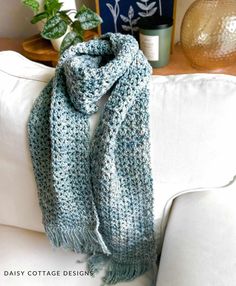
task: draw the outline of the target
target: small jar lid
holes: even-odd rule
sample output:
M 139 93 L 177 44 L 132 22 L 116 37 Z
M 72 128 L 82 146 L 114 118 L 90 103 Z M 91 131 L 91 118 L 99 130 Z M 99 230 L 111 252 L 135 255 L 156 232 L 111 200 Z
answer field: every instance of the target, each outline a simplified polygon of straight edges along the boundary
M 139 28 L 142 29 L 147 30 L 162 29 L 170 27 L 173 25 L 173 18 L 164 16 L 160 16 L 157 14 L 154 15 L 149 17 L 144 17 L 139 20 L 138 23 Z

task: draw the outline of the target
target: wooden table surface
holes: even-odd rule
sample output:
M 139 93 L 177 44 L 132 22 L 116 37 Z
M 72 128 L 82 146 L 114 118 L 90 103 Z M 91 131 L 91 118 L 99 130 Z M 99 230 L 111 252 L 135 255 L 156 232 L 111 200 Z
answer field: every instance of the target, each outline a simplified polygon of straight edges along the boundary
M 153 74 L 158 75 L 171 75 L 178 74 L 199 73 L 209 73 L 207 72 L 216 73 L 222 73 L 232 75 L 236 75 L 236 63 L 231 66 L 228 67 L 214 72 L 206 70 L 198 70 L 192 67 L 188 61 L 185 57 L 182 51 L 180 44 L 176 44 L 173 51 L 173 54 L 171 55 L 170 62 L 167 66 L 163 67 L 164 68 L 153 69 Z M 24 54 L 22 46 L 23 40 L 24 39 L 18 39 L 0 38 L 0 51 L 9 50 L 11 50 L 19 52 L 19 53 Z

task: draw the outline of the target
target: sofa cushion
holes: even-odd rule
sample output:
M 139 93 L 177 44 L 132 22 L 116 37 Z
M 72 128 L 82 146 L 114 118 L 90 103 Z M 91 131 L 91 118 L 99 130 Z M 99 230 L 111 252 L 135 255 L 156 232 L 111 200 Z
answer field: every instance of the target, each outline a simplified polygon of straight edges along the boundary
M 232 132 L 236 121 L 236 80 L 234 76 L 198 74 L 200 75 L 162 76 L 156 76 L 152 77 L 150 88 L 151 92 L 150 103 L 151 154 L 154 188 L 154 214 L 157 230 L 164 206 L 169 197 L 186 188 L 224 185 L 234 176 L 236 168 L 236 132 Z M 30 110 L 35 99 L 54 73 L 54 69 L 32 62 L 13 52 L 0 52 L 0 59 L 0 160 L 0 223 L 34 230 L 43 231 L 41 220 L 41 213 L 38 206 L 37 191 L 32 169 L 26 134 L 26 126 Z M 96 126 L 98 117 L 96 113 L 91 119 L 92 129 Z
M 85 256 L 61 249 L 53 249 L 48 242 L 46 235 L 38 232 L 25 230 L 13 227 L 3 226 L 0 225 L 0 270 L 0 285 L 23 286 L 49 286 L 53 285 L 62 286 L 66 285 L 73 286 L 83 285 L 84 286 L 96 286 L 101 285 L 101 278 L 105 275 L 104 270 L 93 278 L 87 271 L 85 260 Z M 150 272 L 130 282 L 115 284 L 118 286 L 147 286 L 151 285 L 152 277 Z M 10 271 L 24 271 L 23 275 L 10 276 Z M 53 276 L 53 271 L 58 273 L 58 276 Z M 43 271 L 50 271 L 44 275 Z
M 236 196 L 236 181 L 231 184 L 223 188 L 201 192 L 184 194 L 175 199 L 172 208 L 166 230 L 156 286 L 229 286 L 236 286 L 236 210 L 235 206 Z

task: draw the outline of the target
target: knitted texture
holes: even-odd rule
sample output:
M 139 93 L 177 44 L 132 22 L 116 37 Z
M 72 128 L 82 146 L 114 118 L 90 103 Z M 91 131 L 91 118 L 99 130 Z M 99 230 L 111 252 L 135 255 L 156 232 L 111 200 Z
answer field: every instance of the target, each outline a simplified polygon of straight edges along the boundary
M 38 190 L 39 201 L 43 216 L 43 221 L 47 235 L 54 246 L 68 248 L 74 251 L 90 254 L 88 265 L 91 271 L 97 271 L 107 263 L 107 271 L 103 281 L 109 284 L 133 279 L 151 269 L 156 258 L 156 250 L 154 237 L 153 206 L 153 190 L 150 164 L 149 121 L 148 107 L 149 101 L 149 94 L 147 86 L 150 80 L 151 68 L 133 36 L 108 33 L 100 38 L 71 47 L 63 54 L 56 69 L 55 76 L 37 99 L 31 112 L 28 125 L 29 142 Z M 100 117 L 94 136 L 90 138 L 89 119 L 92 114 L 98 111 L 98 102 L 106 93 L 110 93 Z

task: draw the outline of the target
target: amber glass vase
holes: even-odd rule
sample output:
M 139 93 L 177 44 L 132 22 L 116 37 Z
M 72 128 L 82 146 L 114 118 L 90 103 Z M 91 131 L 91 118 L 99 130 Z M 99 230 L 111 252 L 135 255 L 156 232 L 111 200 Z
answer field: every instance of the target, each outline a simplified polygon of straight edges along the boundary
M 181 32 L 181 43 L 185 54 L 195 68 L 214 70 L 220 69 L 236 62 L 236 0 L 197 0 L 190 6 L 185 15 L 182 23 Z

